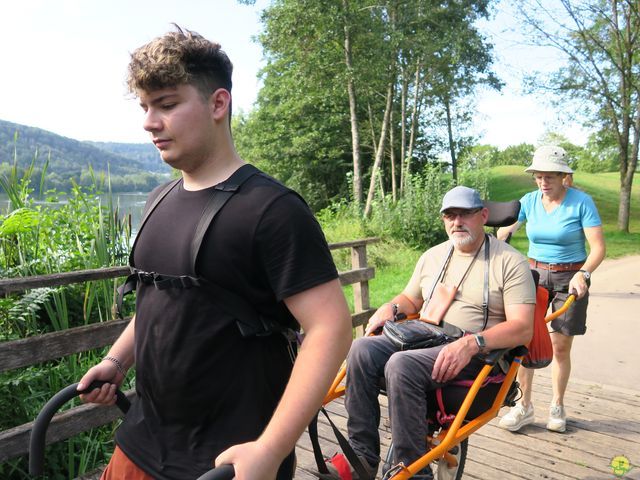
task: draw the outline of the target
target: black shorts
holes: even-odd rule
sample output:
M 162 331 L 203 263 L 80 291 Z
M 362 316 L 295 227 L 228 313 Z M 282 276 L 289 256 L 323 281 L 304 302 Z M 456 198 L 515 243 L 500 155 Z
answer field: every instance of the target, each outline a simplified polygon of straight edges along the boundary
M 574 302 L 566 312 L 551 322 L 549 328 L 550 332 L 558 332 L 568 336 L 584 335 L 586 331 L 586 322 L 589 293 L 588 290 L 584 297 Z M 569 283 L 577 271 L 552 271 L 539 268 L 534 269 L 540 273 L 539 285 L 549 290 L 552 312 L 559 310 L 564 304 L 569 295 L 568 290 Z

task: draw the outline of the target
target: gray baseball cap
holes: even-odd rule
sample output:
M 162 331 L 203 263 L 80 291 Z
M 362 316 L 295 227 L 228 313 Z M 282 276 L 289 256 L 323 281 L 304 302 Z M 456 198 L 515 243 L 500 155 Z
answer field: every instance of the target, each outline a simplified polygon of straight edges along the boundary
M 463 186 L 457 186 L 447 192 L 444 196 L 442 202 L 442 207 L 439 213 L 442 213 L 446 210 L 452 208 L 468 209 L 469 210 L 479 208 L 483 208 L 484 206 L 479 194 L 475 189 Z

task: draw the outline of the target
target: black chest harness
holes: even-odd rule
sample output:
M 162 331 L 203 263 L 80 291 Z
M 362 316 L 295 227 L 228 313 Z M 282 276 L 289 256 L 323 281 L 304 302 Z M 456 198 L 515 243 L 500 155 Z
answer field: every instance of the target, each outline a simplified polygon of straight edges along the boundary
M 122 302 L 124 296 L 134 291 L 140 283 L 154 286 L 157 290 L 176 289 L 205 288 L 213 301 L 235 318 L 238 327 L 243 337 L 270 335 L 275 332 L 284 333 L 289 340 L 294 340 L 294 332 L 286 326 L 286 320 L 272 317 L 279 315 L 264 315 L 252 304 L 239 295 L 207 279 L 196 274 L 196 262 L 205 235 L 215 217 L 229 200 L 249 178 L 255 175 L 267 176 L 251 165 L 247 164 L 238 169 L 228 180 L 215 186 L 198 223 L 190 245 L 191 275 L 169 275 L 156 272 L 147 272 L 134 267 L 134 251 L 142 230 L 150 216 L 158 205 L 179 183 L 181 179 L 170 182 L 154 200 L 144 215 L 129 257 L 129 264 L 132 272 L 127 278 L 124 284 L 118 288 L 117 309 L 118 316 L 122 318 Z

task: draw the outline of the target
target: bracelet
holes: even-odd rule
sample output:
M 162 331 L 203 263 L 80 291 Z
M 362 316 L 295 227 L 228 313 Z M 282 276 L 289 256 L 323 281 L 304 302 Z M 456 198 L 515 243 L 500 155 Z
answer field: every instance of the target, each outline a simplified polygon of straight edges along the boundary
M 107 360 L 112 362 L 116 365 L 118 372 L 122 374 L 125 378 L 127 373 L 122 364 L 117 358 L 110 356 L 105 356 L 102 360 Z

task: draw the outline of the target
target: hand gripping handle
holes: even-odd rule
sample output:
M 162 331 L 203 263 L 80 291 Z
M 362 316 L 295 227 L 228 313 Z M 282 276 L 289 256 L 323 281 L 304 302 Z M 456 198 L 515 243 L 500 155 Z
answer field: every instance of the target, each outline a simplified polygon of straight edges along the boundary
M 38 415 L 34 422 L 30 437 L 29 456 L 29 474 L 32 476 L 40 476 L 43 472 L 45 442 L 46 432 L 53 417 L 60 407 L 70 400 L 79 395 L 84 393 L 88 393 L 94 389 L 99 388 L 104 384 L 109 382 L 99 381 L 95 381 L 90 384 L 88 388 L 82 391 L 77 390 L 78 382 L 64 388 L 54 395 L 45 405 Z M 130 403 L 126 396 L 120 390 L 116 390 L 116 404 L 122 412 L 126 414 L 130 407 Z

